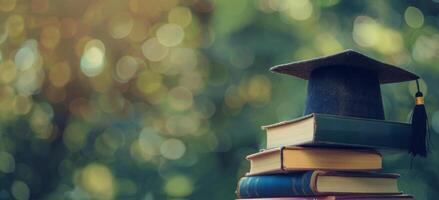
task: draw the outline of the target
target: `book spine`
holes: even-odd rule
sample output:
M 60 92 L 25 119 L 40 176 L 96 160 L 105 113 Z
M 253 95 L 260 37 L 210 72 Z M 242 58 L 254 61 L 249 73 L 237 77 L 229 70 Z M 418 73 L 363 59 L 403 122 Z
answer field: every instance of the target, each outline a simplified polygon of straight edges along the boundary
M 239 198 L 258 198 L 281 197 L 308 196 L 315 194 L 311 188 L 313 171 L 298 173 L 283 175 L 254 176 L 244 177 L 239 181 L 238 186 L 237 192 Z
M 339 118 L 331 116 L 322 115 L 316 114 L 316 126 L 314 143 L 341 145 L 378 148 L 379 149 L 384 148 L 388 148 L 404 150 L 408 149 L 410 141 L 411 128 L 409 124 L 385 122 L 370 120 L 350 118 Z

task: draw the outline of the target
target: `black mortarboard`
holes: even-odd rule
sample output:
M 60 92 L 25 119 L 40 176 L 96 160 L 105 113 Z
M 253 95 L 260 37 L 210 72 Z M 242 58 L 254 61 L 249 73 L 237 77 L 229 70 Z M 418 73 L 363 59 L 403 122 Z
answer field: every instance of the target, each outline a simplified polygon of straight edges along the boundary
M 401 82 L 415 80 L 419 79 L 419 76 L 398 67 L 378 61 L 353 50 L 347 50 L 333 55 L 279 65 L 271 68 L 271 71 L 290 75 L 309 80 L 308 85 L 307 98 L 305 108 L 305 114 L 316 113 L 321 113 L 384 120 L 384 114 L 380 88 L 380 84 Z M 415 155 L 426 155 L 425 137 L 427 130 L 425 108 L 423 104 L 423 98 L 418 85 L 418 92 L 416 95 L 416 106 L 412 118 L 412 128 L 414 133 L 412 139 L 412 143 L 417 143 L 410 151 Z

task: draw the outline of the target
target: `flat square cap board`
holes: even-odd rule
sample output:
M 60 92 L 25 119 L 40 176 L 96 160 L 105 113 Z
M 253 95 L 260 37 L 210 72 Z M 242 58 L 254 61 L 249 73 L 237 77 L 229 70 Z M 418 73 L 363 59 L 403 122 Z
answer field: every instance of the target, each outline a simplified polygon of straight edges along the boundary
M 350 67 L 357 68 L 361 68 L 374 71 L 377 73 L 378 79 L 381 84 L 389 83 L 402 82 L 406 81 L 415 80 L 419 78 L 417 75 L 395 66 L 381 62 L 353 50 L 349 49 L 342 52 L 324 57 L 320 57 L 312 59 L 283 64 L 272 67 L 270 71 L 286 74 L 298 77 L 307 80 L 310 78 L 311 72 L 318 68 L 324 67 L 335 66 L 350 68 Z

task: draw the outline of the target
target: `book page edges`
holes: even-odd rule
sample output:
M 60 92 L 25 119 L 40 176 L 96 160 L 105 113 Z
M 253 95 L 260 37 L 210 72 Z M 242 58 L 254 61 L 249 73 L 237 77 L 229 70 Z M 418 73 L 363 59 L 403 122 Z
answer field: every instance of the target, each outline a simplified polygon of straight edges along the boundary
M 296 119 L 284 121 L 273 124 L 261 126 L 262 131 L 263 130 L 267 130 L 267 129 L 275 127 L 280 126 L 287 124 L 294 123 L 300 121 L 306 120 L 306 119 L 315 117 L 315 116 L 314 112 L 313 114 L 308 115 L 301 117 L 300 117 Z

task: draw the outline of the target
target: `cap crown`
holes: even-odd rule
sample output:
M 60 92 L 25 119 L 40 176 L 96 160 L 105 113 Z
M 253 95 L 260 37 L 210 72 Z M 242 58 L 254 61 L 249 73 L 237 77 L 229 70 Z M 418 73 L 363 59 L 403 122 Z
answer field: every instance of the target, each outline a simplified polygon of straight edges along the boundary
M 316 113 L 321 113 L 348 116 L 377 119 L 384 119 L 384 114 L 381 95 L 380 84 L 399 82 L 419 79 L 418 76 L 401 68 L 380 62 L 355 51 L 351 50 L 347 50 L 340 53 L 324 57 L 290 63 L 276 66 L 269 69 L 274 72 L 292 75 L 304 79 L 309 80 L 307 94 L 307 98 L 305 108 L 305 114 Z

